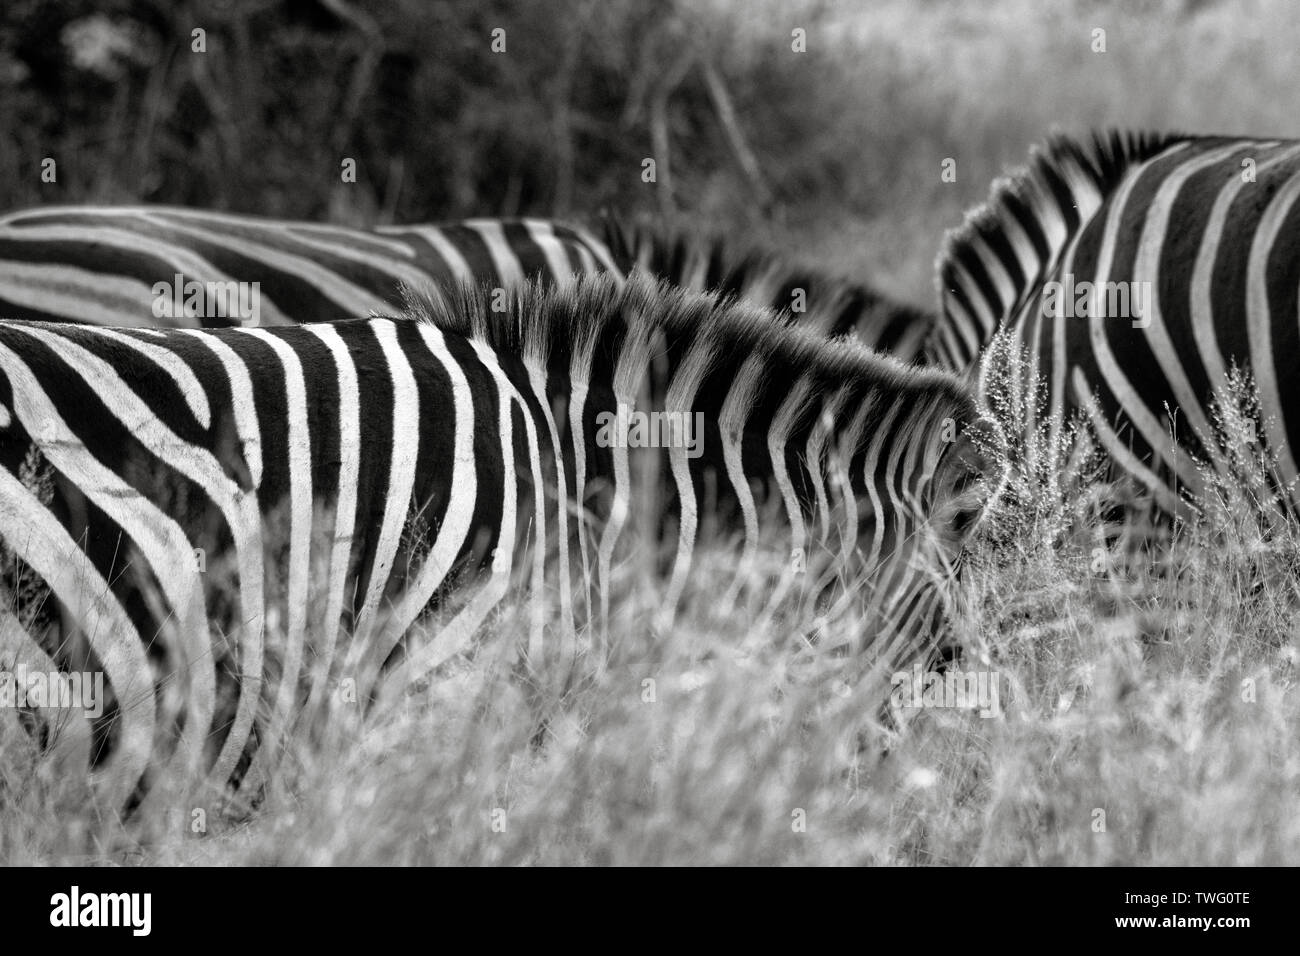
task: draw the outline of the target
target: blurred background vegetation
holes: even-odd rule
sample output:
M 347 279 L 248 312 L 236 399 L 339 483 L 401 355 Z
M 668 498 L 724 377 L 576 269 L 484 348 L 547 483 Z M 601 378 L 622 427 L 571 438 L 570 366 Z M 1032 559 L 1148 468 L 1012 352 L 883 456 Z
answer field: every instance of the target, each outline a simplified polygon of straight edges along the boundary
M 604 209 L 683 217 L 728 234 L 772 240 L 908 299 L 930 301 L 932 261 L 944 231 L 985 196 L 990 182 L 1054 126 L 1080 132 L 1102 124 L 1297 136 L 1294 65 L 1300 30 L 1291 0 L 998 0 L 531 0 L 4 0 L 0 25 L 0 208 L 63 202 L 160 202 L 356 224 L 526 213 L 584 218 Z M 57 183 L 40 181 L 45 156 L 57 161 Z M 642 160 L 656 158 L 657 183 L 642 183 Z M 356 183 L 341 181 L 343 158 L 356 159 Z M 941 180 L 941 163 L 956 160 L 957 182 Z M 192 30 L 203 29 L 206 53 L 193 52 Z M 505 29 L 505 52 L 492 52 L 492 33 Z M 806 53 L 793 50 L 795 29 L 806 31 Z M 1105 31 L 1105 53 L 1095 51 L 1097 28 Z

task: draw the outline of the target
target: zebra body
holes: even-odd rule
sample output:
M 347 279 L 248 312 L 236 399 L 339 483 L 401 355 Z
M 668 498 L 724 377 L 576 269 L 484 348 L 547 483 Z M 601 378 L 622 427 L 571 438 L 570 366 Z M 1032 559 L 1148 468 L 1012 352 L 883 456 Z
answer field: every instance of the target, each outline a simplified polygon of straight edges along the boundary
M 1279 479 L 1290 486 L 1297 475 L 1293 440 L 1300 439 L 1300 397 L 1284 364 L 1297 350 L 1297 293 L 1300 277 L 1300 143 L 1274 140 L 1108 134 L 1086 145 L 1058 137 L 1036 152 L 1027 171 L 995 185 L 989 202 L 951 237 L 938 265 L 943 322 L 926 347 L 937 363 L 962 371 L 998 330 L 1007 329 L 1013 353 L 1028 356 L 1026 372 L 1046 384 L 1053 430 L 1070 412 L 1083 411 L 1112 460 L 1151 492 L 1160 510 L 1175 514 L 1187 507 L 1180 491 L 1198 492 L 1204 481 L 1193 459 L 1219 468 L 1223 454 L 1214 437 L 1212 404 L 1235 366 L 1250 372 L 1258 386 L 1266 447 L 1278 458 Z
M 400 307 L 399 286 L 449 288 L 465 280 L 504 288 L 535 277 L 562 284 L 572 276 L 607 271 L 622 276 L 634 268 L 692 290 L 727 294 L 770 307 L 827 336 L 851 335 L 869 347 L 912 361 L 935 319 L 929 313 L 891 300 L 867 286 L 796 265 L 770 250 L 741 250 L 719 240 L 632 226 L 609 218 L 605 221 L 606 245 L 577 225 L 542 219 L 474 219 L 453 223 L 349 228 L 171 207 L 83 207 L 36 208 L 0 217 L 0 318 L 71 321 L 116 327 L 261 326 L 346 319 Z M 225 308 L 220 294 L 228 292 L 249 309 Z
M 649 495 L 636 476 L 653 473 L 679 522 L 669 588 L 674 600 L 691 565 L 705 484 L 718 488 L 715 508 L 745 534 L 745 557 L 757 548 L 759 514 L 779 513 L 792 550 L 804 552 L 810 582 L 829 566 L 854 583 L 839 596 L 873 602 L 878 627 L 860 641 L 881 655 L 917 651 L 938 630 L 943 598 L 932 569 L 950 565 L 981 494 L 972 482 L 985 466 L 967 439 L 943 441 L 944 428 L 973 421 L 974 407 L 955 379 L 784 329 L 767 313 L 647 283 L 596 276 L 561 290 L 519 289 L 507 318 L 493 313 L 487 292 L 470 290 L 417 306 L 417 321 L 382 318 L 264 329 L 124 330 L 17 322 L 0 325 L 0 534 L 14 592 L 43 592 L 43 602 L 9 601 L 0 626 L 8 656 L 106 673 L 114 703 L 97 723 L 67 730 L 93 758 L 95 784 L 111 805 L 144 798 L 158 781 L 263 782 L 294 715 L 327 697 L 331 682 L 353 678 L 363 697 L 391 694 L 470 648 L 481 626 L 509 593 L 527 594 L 529 624 L 523 654 L 530 667 L 571 667 L 598 626 L 637 503 Z M 656 472 L 638 466 L 634 441 L 598 441 L 601 417 L 638 407 L 703 416 L 702 445 L 641 451 L 662 463 Z M 674 371 L 659 393 L 642 388 L 654 353 L 667 354 Z M 433 637 L 408 647 L 402 639 L 427 612 L 438 615 Z M 206 573 L 195 566 L 195 549 L 206 552 Z M 754 572 L 741 560 L 736 585 Z
M 347 319 L 401 308 L 400 286 L 448 288 L 467 280 L 504 288 L 535 277 L 562 283 L 575 276 L 614 268 L 605 246 L 577 226 L 544 219 L 471 219 L 462 222 L 358 229 L 169 207 L 86 207 L 42 207 L 0 217 L 0 318 L 70 321 L 115 327 L 266 326 Z M 193 305 L 228 289 L 248 299 L 256 282 L 257 315 L 228 315 Z

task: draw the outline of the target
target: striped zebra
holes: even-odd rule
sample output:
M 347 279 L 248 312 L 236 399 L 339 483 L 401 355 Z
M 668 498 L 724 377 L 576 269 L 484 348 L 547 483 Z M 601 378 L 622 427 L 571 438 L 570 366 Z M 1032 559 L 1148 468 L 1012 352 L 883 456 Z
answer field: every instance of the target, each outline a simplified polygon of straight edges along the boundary
M 937 318 L 930 312 L 895 301 L 864 284 L 801 265 L 785 253 L 757 246 L 744 247 L 716 236 L 630 223 L 607 217 L 604 224 L 604 239 L 621 272 L 628 273 L 635 269 L 668 280 L 688 289 L 731 295 L 772 308 L 799 324 L 829 337 L 852 336 L 866 346 L 910 362 L 919 358 L 921 347 Z
M 345 319 L 401 308 L 400 285 L 448 288 L 466 280 L 503 288 L 538 277 L 554 282 L 615 268 L 604 245 L 578 226 L 544 219 L 473 219 L 452 223 L 378 227 L 362 229 L 168 207 L 81 207 L 36 208 L 0 217 L 0 318 L 71 321 L 116 327 L 267 326 Z
M 1300 141 L 1109 132 L 1082 143 L 1058 135 L 1034 152 L 1027 170 L 994 185 L 989 201 L 949 238 L 937 264 L 943 317 L 925 347 L 932 362 L 963 371 L 998 330 L 1007 328 L 1014 353 L 1028 356 L 1027 372 L 1046 384 L 1053 435 L 1066 414 L 1081 410 L 1113 462 L 1150 492 L 1157 508 L 1170 515 L 1184 512 L 1205 481 L 1193 458 L 1224 473 L 1225 452 L 1214 435 L 1211 404 L 1227 384 L 1234 365 L 1251 373 L 1258 389 L 1265 448 L 1277 458 L 1278 479 L 1295 496 L 1296 464 L 1293 439 L 1300 438 L 1300 392 L 1293 392 L 1282 362 L 1300 346 L 1296 323 L 1300 265 Z
M 639 506 L 652 493 L 637 478 L 653 472 L 678 520 L 665 605 L 681 600 L 706 506 L 744 533 L 735 589 L 822 588 L 835 602 L 860 602 L 872 627 L 852 640 L 879 661 L 920 653 L 943 633 L 944 576 L 958 565 L 963 538 L 983 508 L 985 460 L 971 434 L 954 432 L 974 421 L 974 403 L 955 378 L 785 327 L 767 311 L 634 278 L 624 283 L 604 274 L 559 288 L 517 287 L 504 321 L 487 290 L 464 287 L 452 296 L 417 299 L 406 316 L 257 329 L 139 330 L 0 321 L 0 534 L 9 593 L 0 605 L 3 664 L 104 673 L 112 699 L 101 717 L 60 727 L 56 737 L 91 766 L 94 789 L 111 806 L 137 807 L 203 779 L 205 788 L 246 793 L 266 781 L 296 716 L 333 702 L 340 681 L 352 680 L 362 699 L 386 700 L 473 648 L 481 627 L 512 593 L 527 597 L 523 658 L 529 668 L 573 668 L 590 655 Z M 792 557 L 776 582 L 754 576 L 754 561 L 763 533 L 785 535 Z M 651 413 L 681 426 L 655 448 L 634 437 Z M 645 387 L 656 355 L 668 355 L 673 373 L 658 387 Z M 414 623 L 432 621 L 431 637 L 406 643 Z
M 388 311 L 400 306 L 399 285 L 448 288 L 462 281 L 484 282 L 502 288 L 537 276 L 556 283 L 601 270 L 623 275 L 634 267 L 696 291 L 716 291 L 772 307 L 829 336 L 852 334 L 867 346 L 912 361 L 934 316 L 891 300 L 864 285 L 792 265 L 786 257 L 769 250 L 738 250 L 718 239 L 632 226 L 611 218 L 605 220 L 607 246 L 578 225 L 540 219 L 472 219 L 457 223 L 349 228 L 169 207 L 85 207 L 43 207 L 0 217 L 0 317 L 70 321 L 118 327 L 266 325 L 335 320 Z

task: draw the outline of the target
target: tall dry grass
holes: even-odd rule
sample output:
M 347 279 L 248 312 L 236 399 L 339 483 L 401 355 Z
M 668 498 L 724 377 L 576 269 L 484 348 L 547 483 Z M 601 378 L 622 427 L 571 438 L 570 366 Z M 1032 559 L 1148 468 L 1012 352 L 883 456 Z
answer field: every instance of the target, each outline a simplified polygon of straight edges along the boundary
M 650 632 L 658 587 L 646 578 L 616 607 L 610 663 L 565 688 L 520 677 L 515 656 L 528 626 L 525 604 L 506 606 L 473 662 L 463 662 L 381 724 L 352 723 L 296 738 L 264 804 L 238 822 L 211 819 L 205 836 L 190 835 L 188 817 L 138 819 L 127 832 L 57 798 L 60 781 L 40 777 L 40 757 L 30 758 L 31 776 L 7 778 L 0 844 L 6 863 L 88 861 L 245 864 L 869 864 L 1258 865 L 1300 862 L 1300 707 L 1295 689 L 1300 601 L 1300 523 L 1272 508 L 1280 499 L 1267 456 L 1248 443 L 1249 383 L 1242 383 L 1220 416 L 1226 447 L 1238 447 L 1237 473 L 1208 472 L 1200 512 L 1148 552 L 1109 553 L 1085 485 L 1101 481 L 1093 474 L 1021 485 L 976 532 L 952 616 L 963 651 L 954 669 L 997 676 L 1001 714 L 951 707 L 895 708 L 882 723 L 878 685 L 862 679 L 861 662 L 817 655 L 790 621 L 760 614 L 761 604 L 718 608 L 734 568 L 734 542 L 719 539 L 700 563 L 671 634 Z

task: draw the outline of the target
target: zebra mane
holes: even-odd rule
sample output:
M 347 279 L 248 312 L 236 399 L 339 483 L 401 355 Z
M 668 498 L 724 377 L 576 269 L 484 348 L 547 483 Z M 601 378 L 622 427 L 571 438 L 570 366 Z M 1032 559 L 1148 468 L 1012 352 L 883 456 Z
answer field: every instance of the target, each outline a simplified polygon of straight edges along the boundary
M 942 324 L 952 320 L 949 305 L 954 294 L 973 301 L 980 292 L 969 278 L 982 254 L 1007 245 L 1009 233 L 1025 232 L 1027 224 L 1042 234 L 1030 237 L 1037 249 L 1043 243 L 1047 253 L 1035 276 L 1025 276 L 1024 289 L 1031 289 L 1052 267 L 1081 226 L 1078 210 L 1094 204 L 1114 190 L 1129 170 L 1189 137 L 1183 134 L 1109 129 L 1094 131 L 1086 141 L 1055 131 L 1042 143 L 1031 147 L 1028 164 L 994 180 L 987 201 L 968 212 L 962 225 L 946 232 L 935 262 L 935 277 Z M 1017 303 L 1003 303 L 1004 317 Z M 931 337 L 940 333 L 937 326 Z
M 449 292 L 426 288 L 404 288 L 407 317 L 432 324 L 441 331 L 480 341 L 499 354 L 512 355 L 526 362 L 540 358 L 554 368 L 590 367 L 593 352 L 606 361 L 616 355 L 621 369 L 628 354 L 645 366 L 664 349 L 681 357 L 673 373 L 729 389 L 740 365 L 757 358 L 764 388 L 789 391 L 798 381 L 810 388 L 809 398 L 830 399 L 846 389 L 854 395 L 905 392 L 919 419 L 942 407 L 965 423 L 977 418 L 970 396 L 957 377 L 945 371 L 918 367 L 870 350 L 851 340 L 833 340 L 790 324 L 774 311 L 713 293 L 697 293 L 637 273 L 622 281 L 607 274 L 584 276 L 558 287 L 531 282 L 503 290 L 464 284 Z M 504 296 L 505 312 L 498 310 Z
M 707 264 L 708 288 L 727 293 L 739 293 L 747 280 L 774 290 L 799 287 L 816 293 L 821 303 L 833 303 L 836 311 L 913 322 L 930 322 L 934 315 L 916 306 L 898 301 L 855 278 L 832 272 L 771 246 L 756 242 L 738 242 L 717 233 L 664 224 L 625 220 L 608 214 L 603 221 L 603 237 L 617 265 L 626 273 L 638 265 L 643 249 L 651 249 L 648 269 L 655 275 L 681 282 L 681 273 L 690 262 Z

